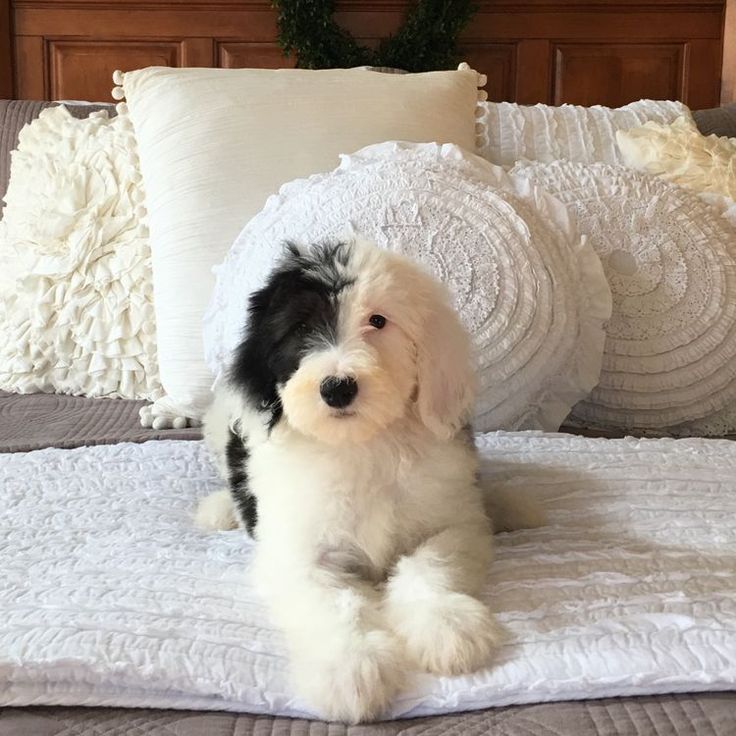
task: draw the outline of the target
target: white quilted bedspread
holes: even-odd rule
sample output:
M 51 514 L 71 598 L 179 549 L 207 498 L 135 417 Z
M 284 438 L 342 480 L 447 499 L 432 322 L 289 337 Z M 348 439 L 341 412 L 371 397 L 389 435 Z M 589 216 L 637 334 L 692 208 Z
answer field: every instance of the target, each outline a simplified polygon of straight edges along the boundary
M 283 643 L 248 584 L 249 542 L 241 532 L 200 533 L 189 520 L 197 499 L 219 486 L 200 442 L 151 442 L 0 456 L 0 705 L 69 704 L 221 709 L 309 716 L 308 708 L 291 695 Z M 545 501 L 551 515 L 549 527 L 501 535 L 486 597 L 510 634 L 493 666 L 472 676 L 452 678 L 421 677 L 396 701 L 392 716 L 430 714 L 504 704 L 636 694 L 736 689 L 736 442 L 693 440 L 594 440 L 557 435 L 491 434 L 479 439 L 491 474 L 501 485 L 522 487 Z

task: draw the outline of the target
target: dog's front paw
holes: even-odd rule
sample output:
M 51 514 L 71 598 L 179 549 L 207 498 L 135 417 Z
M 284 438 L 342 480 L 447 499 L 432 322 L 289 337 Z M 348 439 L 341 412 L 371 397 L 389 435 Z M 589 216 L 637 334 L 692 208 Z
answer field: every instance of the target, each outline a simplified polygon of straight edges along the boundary
M 201 500 L 198 505 L 194 517 L 195 523 L 201 530 L 231 530 L 238 527 L 238 523 L 235 506 L 230 491 L 226 489 L 212 493 Z
M 402 616 L 398 629 L 405 642 L 408 652 L 423 670 L 440 675 L 456 675 L 470 673 L 489 664 L 494 650 L 498 647 L 503 639 L 502 631 L 485 605 L 471 596 L 461 593 L 448 593 L 432 602 L 418 603 L 410 617 Z
M 373 720 L 384 713 L 405 682 L 406 669 L 400 643 L 396 638 L 387 632 L 376 629 L 362 634 L 349 637 L 338 651 L 327 642 L 325 648 L 332 651 L 324 657 L 300 659 L 295 660 L 295 675 L 299 692 L 325 719 L 350 723 L 356 723 Z

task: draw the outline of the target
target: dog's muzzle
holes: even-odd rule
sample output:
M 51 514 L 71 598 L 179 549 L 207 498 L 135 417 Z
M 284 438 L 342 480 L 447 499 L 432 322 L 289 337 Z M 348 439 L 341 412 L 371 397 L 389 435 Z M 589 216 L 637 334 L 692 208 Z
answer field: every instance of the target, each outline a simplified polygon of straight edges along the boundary
M 348 406 L 351 404 L 358 392 L 358 385 L 355 379 L 351 377 L 345 377 L 329 376 L 322 381 L 320 385 L 320 394 L 325 403 L 332 408 L 340 409 Z

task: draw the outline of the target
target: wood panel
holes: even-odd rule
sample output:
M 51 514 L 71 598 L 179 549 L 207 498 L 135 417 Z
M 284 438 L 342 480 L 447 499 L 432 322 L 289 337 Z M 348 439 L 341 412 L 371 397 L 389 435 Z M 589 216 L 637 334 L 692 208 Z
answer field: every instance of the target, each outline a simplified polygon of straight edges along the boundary
M 45 39 L 20 36 L 21 45 L 17 81 L 19 97 L 76 100 L 111 101 L 112 74 L 115 69 L 126 71 L 149 66 L 211 66 L 213 46 L 211 39 L 188 39 L 181 41 L 146 41 L 102 40 L 98 41 Z
M 523 104 L 533 104 L 541 102 L 548 102 L 551 81 L 550 45 L 547 40 L 539 39 L 528 39 L 520 42 L 517 49 L 518 67 L 521 71 L 517 73 L 516 80 L 515 95 L 507 99 Z
M 280 47 L 275 43 L 219 42 L 216 45 L 216 52 L 217 66 L 223 68 L 274 68 L 293 67 L 296 59 L 285 57 Z
M 647 96 L 679 98 L 696 108 L 719 103 L 725 0 L 480 0 L 480 9 L 462 35 L 462 48 L 470 63 L 489 76 L 488 89 L 491 100 L 509 99 L 528 104 L 539 102 L 570 102 L 617 105 Z M 15 44 L 15 92 L 17 96 L 109 99 L 109 73 L 115 68 L 128 68 L 154 63 L 228 67 L 289 65 L 275 44 L 276 18 L 268 0 L 12 0 Z M 409 0 L 338 0 L 336 20 L 369 45 L 397 29 Z
M 462 57 L 474 68 L 487 75 L 488 81 L 485 88 L 491 101 L 509 100 L 515 98 L 515 91 L 517 59 L 517 44 L 511 43 L 497 44 L 465 42 L 460 49 Z
M 13 90 L 12 45 L 11 23 L 10 0 L 0 0 L 0 98 L 13 98 Z
M 44 38 L 39 36 L 16 36 L 14 40 L 14 92 L 19 99 L 40 100 L 48 99 L 47 86 L 47 68 Z M 108 99 L 105 92 L 100 93 L 104 96 L 93 98 L 103 100 Z
M 683 71 L 685 44 L 588 44 L 558 44 L 554 46 L 555 62 L 552 95 L 554 104 L 572 103 L 586 106 L 596 104 L 603 98 L 612 106 L 624 105 L 636 98 L 665 99 L 682 99 L 685 95 Z
M 721 99 L 722 104 L 736 103 L 736 0 L 727 0 L 727 5 L 725 14 L 722 76 Z
M 114 86 L 111 79 L 113 69 L 126 71 L 148 66 L 180 66 L 182 44 L 175 42 L 137 43 L 114 41 L 61 41 L 49 40 L 47 46 L 47 55 L 49 62 L 48 96 L 54 99 L 101 99 L 110 102 L 109 90 Z M 108 92 L 104 97 L 99 93 L 107 88 Z
M 682 99 L 693 109 L 703 109 L 719 105 L 721 84 L 722 42 L 716 42 L 706 39 L 695 39 L 687 43 L 685 47 L 686 54 L 683 75 L 683 81 L 684 91 Z

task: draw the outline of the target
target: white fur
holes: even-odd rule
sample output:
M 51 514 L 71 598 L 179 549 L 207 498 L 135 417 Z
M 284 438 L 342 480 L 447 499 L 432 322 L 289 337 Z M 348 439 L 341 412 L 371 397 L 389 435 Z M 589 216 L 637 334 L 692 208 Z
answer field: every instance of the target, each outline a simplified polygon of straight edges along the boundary
M 492 533 L 476 481 L 477 461 L 472 443 L 462 430 L 473 398 L 472 371 L 468 339 L 451 307 L 445 288 L 407 260 L 365 244 L 356 244 L 348 267 L 356 282 L 342 293 L 337 345 L 320 346 L 308 355 L 280 392 L 285 417 L 268 434 L 261 414 L 228 388 L 220 389 L 205 423 L 207 440 L 217 457 L 222 457 L 227 426 L 237 427 L 249 447 L 248 483 L 258 502 L 254 575 L 289 643 L 296 689 L 325 718 L 356 722 L 380 716 L 414 669 L 449 675 L 470 672 L 489 663 L 501 634 L 486 606 L 478 599 L 492 555 Z M 348 415 L 333 410 L 320 400 L 319 383 L 327 375 L 349 375 L 356 379 L 360 389 Z M 198 516 L 201 524 L 222 518 L 229 529 L 233 507 L 218 493 L 215 500 L 205 500 Z M 387 316 L 387 327 L 377 331 L 366 324 L 372 312 Z
M 211 494 L 203 499 L 198 506 L 195 516 L 195 521 L 198 527 L 205 530 L 229 530 L 237 528 L 239 524 L 233 500 L 229 489 L 224 489 Z

